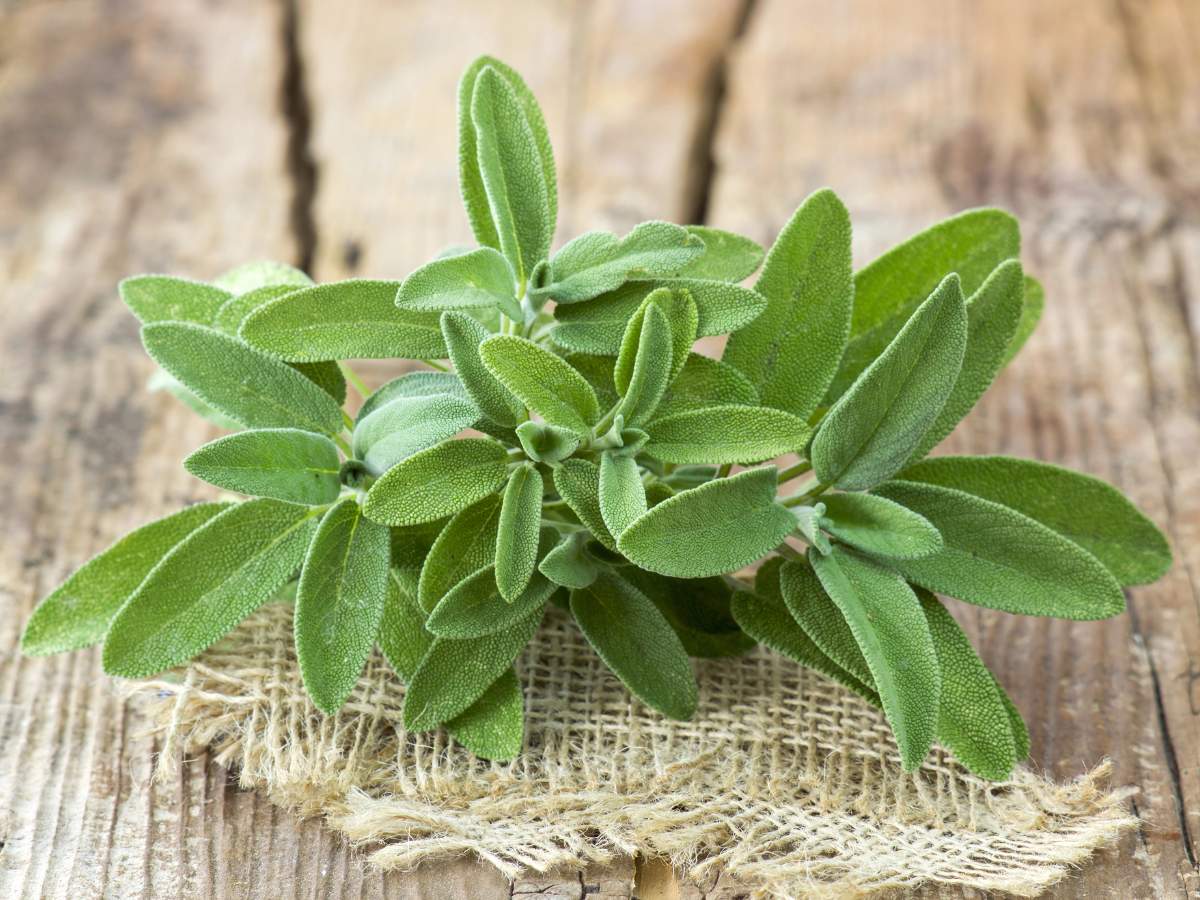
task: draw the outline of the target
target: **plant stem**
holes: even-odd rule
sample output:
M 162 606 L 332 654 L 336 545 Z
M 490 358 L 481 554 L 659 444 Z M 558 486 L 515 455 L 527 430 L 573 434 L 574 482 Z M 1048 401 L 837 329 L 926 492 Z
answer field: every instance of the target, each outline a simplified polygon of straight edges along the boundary
M 364 400 L 372 393 L 363 380 L 354 371 L 346 362 L 339 362 L 339 366 L 345 378 Z
M 345 428 L 352 433 L 355 425 L 354 421 L 344 409 L 341 411 Z
M 801 475 L 811 471 L 812 465 L 810 461 L 806 460 L 801 460 L 795 464 L 781 471 L 778 477 L 778 483 L 783 484 Z
M 354 457 L 349 443 L 346 438 L 339 434 L 334 436 L 334 440 L 346 456 L 348 459 Z
M 450 368 L 434 360 L 423 359 L 419 361 L 435 370 L 443 372 L 449 372 Z
M 720 466 L 716 476 L 718 478 L 724 478 L 728 476 L 732 468 L 732 463 L 727 463 Z

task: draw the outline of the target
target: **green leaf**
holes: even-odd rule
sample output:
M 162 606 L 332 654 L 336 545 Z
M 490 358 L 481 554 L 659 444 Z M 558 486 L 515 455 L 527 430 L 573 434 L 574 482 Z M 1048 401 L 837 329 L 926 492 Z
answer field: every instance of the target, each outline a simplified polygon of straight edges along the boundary
M 477 701 L 511 664 L 535 632 L 541 618 L 540 614 L 533 614 L 504 630 L 480 637 L 465 639 L 436 638 L 408 684 L 404 706 L 404 725 L 406 730 L 413 732 L 427 731 L 453 719 Z
M 909 580 L 933 591 L 956 597 L 969 603 L 1013 613 L 1085 620 L 1111 617 L 1124 611 L 1125 601 L 1119 583 L 1093 555 L 1041 523 L 1011 508 L 955 489 L 906 481 L 891 481 L 876 492 L 921 514 L 939 530 L 945 543 L 942 552 L 917 560 L 891 562 Z
M 941 550 L 943 545 L 941 536 L 931 523 L 916 513 L 884 497 L 862 493 L 838 493 L 822 496 L 825 511 L 821 524 L 825 531 L 842 541 L 871 555 L 892 559 L 913 559 L 931 555 Z
M 426 611 L 432 611 L 447 592 L 469 575 L 494 563 L 501 504 L 501 497 L 497 494 L 490 494 L 482 500 L 463 510 L 450 519 L 433 544 L 424 562 L 419 579 L 418 596 L 419 606 Z
M 203 445 L 184 460 L 184 466 L 189 473 L 211 484 L 253 496 L 269 497 L 290 502 L 314 505 L 331 503 L 337 499 L 341 488 L 339 477 L 340 461 L 336 445 L 327 437 L 296 429 L 281 428 L 249 430 L 222 437 Z
M 609 532 L 618 539 L 625 529 L 647 510 L 647 500 L 640 469 L 636 461 L 632 456 L 608 450 L 603 453 L 601 458 L 598 489 L 600 511 Z
M 396 305 L 402 310 L 422 312 L 487 308 L 498 308 L 512 319 L 522 319 L 520 304 L 515 295 L 514 275 L 505 257 L 496 250 L 485 247 L 470 252 L 430 262 L 410 274 L 402 283 L 395 298 Z
M 532 460 L 553 466 L 572 455 L 580 443 L 579 436 L 571 430 L 540 422 L 526 421 L 516 428 L 517 437 L 524 452 Z
M 364 508 L 367 517 L 382 524 L 397 526 L 418 524 L 452 515 L 491 494 L 505 482 L 507 453 L 502 443 L 486 438 L 466 438 L 448 441 L 412 455 L 385 472 L 368 491 Z
M 1025 276 L 1021 316 L 1015 333 L 1007 349 L 1002 366 L 1007 366 L 1022 348 L 1034 331 L 1041 318 L 1044 306 L 1044 289 L 1038 281 L 1029 276 Z
M 209 647 L 270 598 L 300 566 L 317 525 L 320 511 L 267 498 L 242 502 L 216 515 L 181 542 L 154 568 L 117 614 L 104 641 L 103 664 L 107 674 L 140 679 L 183 663 Z
M 340 407 L 332 397 L 303 375 L 284 363 L 247 346 L 240 341 L 205 326 L 178 322 L 158 322 L 143 326 L 142 340 L 149 355 L 197 397 L 211 407 L 251 428 L 293 427 L 331 435 L 340 432 L 343 423 Z
M 213 281 L 213 285 L 236 295 L 242 295 L 266 287 L 304 287 L 313 285 L 313 281 L 306 273 L 288 264 L 267 260 L 260 260 L 243 264 L 227 271 Z
M 722 358 L 746 375 L 758 391 L 763 404 L 789 412 L 805 420 L 811 416 L 837 371 L 848 338 L 854 295 L 851 261 L 851 227 L 848 212 L 832 190 L 824 189 L 806 199 L 778 236 L 769 253 L 755 290 L 768 300 L 766 310 L 751 323 L 731 336 Z
M 528 407 L 536 411 L 549 423 L 568 428 L 582 435 L 587 435 L 599 412 L 595 393 L 585 379 L 561 358 L 524 338 L 508 335 L 493 335 L 479 344 L 479 354 L 485 366 L 495 377 Z
M 513 669 L 509 668 L 465 711 L 446 723 L 446 728 L 458 742 L 480 758 L 499 762 L 511 760 L 522 751 L 524 732 L 524 699 L 520 683 Z
M 660 420 L 684 411 L 715 406 L 740 405 L 758 405 L 758 394 L 752 384 L 737 370 L 725 363 L 691 352 L 677 377 L 671 382 L 657 408 L 656 414 Z
M 765 562 L 757 575 L 754 592 L 740 591 L 734 594 L 731 603 L 731 612 L 740 627 L 753 639 L 795 661 L 815 670 L 852 690 L 874 705 L 881 706 L 881 702 L 869 679 L 865 683 L 832 660 L 799 625 L 785 604 L 780 587 L 780 569 L 784 561 L 781 557 L 774 557 Z M 832 618 L 850 633 L 840 613 L 832 607 Z M 822 597 L 823 602 L 833 607 L 827 597 Z M 851 646 L 858 652 L 850 635 Z
M 1022 307 L 1023 287 L 1022 268 L 1017 260 L 1009 260 L 997 267 L 984 284 L 967 302 L 967 341 L 961 370 L 946 403 L 909 458 L 909 463 L 920 459 L 952 432 L 990 386 L 1003 365 L 1005 356 L 1017 329 Z
M 1075 543 L 1100 561 L 1124 587 L 1152 582 L 1170 570 L 1172 551 L 1160 530 L 1115 488 L 1095 477 L 1043 462 L 999 456 L 947 456 L 926 460 L 903 471 L 903 480 L 939 485 L 962 491 L 1020 512 Z
M 629 583 L 611 574 L 603 574 L 590 586 L 572 591 L 570 601 L 571 612 L 585 636 L 604 662 L 639 699 L 670 718 L 685 720 L 692 716 L 696 706 L 698 690 L 689 658 L 679 639 L 667 621 L 651 601 Z
M 158 368 L 147 382 L 147 389 L 152 392 L 163 390 L 182 402 L 191 410 L 206 420 L 225 430 L 237 430 L 243 427 L 241 423 L 215 409 L 186 388 L 169 373 Z
M 563 500 L 595 538 L 609 550 L 617 551 L 617 542 L 604 521 L 599 499 L 600 479 L 599 468 L 592 462 L 579 458 L 572 458 L 564 461 L 553 473 L 555 489 Z
M 437 604 L 426 623 L 429 630 L 439 637 L 464 638 L 477 637 L 503 630 L 542 610 L 557 586 L 537 572 L 523 591 L 508 602 L 498 592 L 495 566 L 488 566 L 471 574 L 452 588 Z M 545 529 L 538 552 L 547 553 L 555 540 L 553 529 Z
M 943 280 L 947 273 L 957 273 L 965 297 L 974 294 L 995 268 L 1005 260 L 1019 255 L 1020 237 L 1016 220 L 1003 210 L 985 208 L 967 211 L 952 217 L 918 234 L 884 254 L 855 274 L 855 298 L 850 340 L 837 375 L 827 395 L 827 405 L 842 394 L 887 346 L 915 310 Z
M 347 386 L 345 378 L 337 362 L 333 361 L 322 361 L 311 363 L 294 363 L 288 364 L 330 395 L 339 405 L 344 404 L 347 396 Z
M 459 85 L 458 104 L 460 187 L 471 225 L 478 243 L 496 249 L 501 249 L 479 162 L 476 129 L 471 116 L 472 100 L 477 79 L 484 68 L 490 68 L 501 76 L 513 90 L 526 123 L 533 135 L 541 165 L 545 194 L 548 206 L 552 233 L 557 211 L 557 195 L 555 165 L 547 128 L 537 100 L 517 72 L 494 57 L 480 56 L 469 66 Z
M 479 410 L 472 401 L 451 394 L 436 394 L 427 396 L 401 397 L 379 407 L 355 424 L 352 443 L 354 456 L 363 462 L 372 474 L 379 475 L 417 452 L 434 446 L 475 425 L 479 418 Z
M 125 279 L 117 286 L 122 300 L 143 324 L 168 321 L 187 322 L 211 326 L 219 308 L 233 296 L 226 290 L 193 280 L 162 275 L 142 275 Z
M 874 684 L 899 745 L 903 766 L 908 772 L 916 769 L 929 751 L 936 731 L 941 685 L 940 671 L 930 632 L 919 602 L 912 590 L 896 573 L 836 547 L 829 556 L 811 552 L 809 558 L 815 577 L 797 562 L 783 567 L 781 584 L 786 602 L 793 612 L 822 587 L 844 616 L 867 663 Z
M 254 347 L 290 362 L 309 362 L 355 358 L 443 358 L 447 355 L 436 313 L 407 311 L 396 308 L 395 300 L 400 284 L 394 281 L 352 279 L 291 292 L 258 308 L 243 321 L 239 329 L 240 337 Z
M 821 482 L 848 490 L 870 488 L 898 472 L 941 411 L 961 369 L 967 334 L 966 313 L 957 276 L 949 275 L 913 315 L 886 349 L 827 413 L 812 444 L 811 454 L 814 470 Z
M 192 506 L 134 530 L 86 563 L 39 603 L 27 623 L 21 638 L 21 650 L 25 655 L 38 656 L 91 646 L 102 641 L 112 620 L 125 602 L 163 557 L 195 530 L 230 506 L 222 503 L 205 503 Z
M 553 172 L 549 171 L 525 105 L 512 85 L 493 66 L 485 65 L 476 77 L 470 103 L 470 115 L 473 122 L 478 170 L 501 251 L 508 260 L 516 276 L 519 294 L 523 294 L 528 276 L 538 262 L 547 258 L 555 226 L 555 212 L 549 188 Z
M 254 311 L 270 302 L 299 289 L 296 285 L 267 285 L 234 296 L 221 305 L 210 324 L 219 330 L 232 336 L 237 336 L 242 322 Z
M 536 568 L 543 492 L 543 479 L 535 467 L 527 461 L 511 474 L 503 495 L 496 548 L 495 580 L 501 596 L 508 602 L 516 601 L 528 585 Z
M 775 467 L 763 467 L 714 481 L 665 500 L 634 521 L 621 536 L 618 543 L 619 550 L 637 565 L 659 574 L 677 577 L 704 577 L 734 571 L 757 560 L 778 546 L 794 529 L 795 521 L 790 511 L 775 501 L 776 471 Z
M 819 552 L 826 555 L 832 552 L 832 546 L 826 533 L 821 529 L 827 524 L 824 518 L 826 507 L 824 503 L 817 502 L 814 506 L 803 505 L 791 507 L 794 516 L 797 522 L 797 527 L 801 534 L 808 543 Z
M 538 571 L 555 584 L 571 589 L 585 588 L 593 583 L 601 571 L 601 567 L 593 557 L 586 552 L 586 544 L 592 539 L 586 531 L 575 531 L 564 536 L 559 544 L 543 557 L 538 566 Z
M 620 398 L 615 386 L 614 375 L 615 359 L 611 357 L 571 352 L 564 356 L 567 362 L 587 380 L 595 392 L 601 409 L 608 409 L 617 404 Z
M 655 294 L 649 296 L 650 303 L 641 315 L 637 315 L 632 319 L 614 370 L 614 381 L 622 396 L 619 411 L 627 425 L 640 425 L 652 416 L 669 382 L 672 372 L 672 330 L 667 317 L 653 301 Z
M 705 241 L 684 227 L 661 221 L 650 221 L 639 224 L 620 240 L 610 232 L 594 231 L 582 235 L 569 242 L 551 259 L 549 282 L 534 292 L 536 296 L 551 297 L 559 304 L 568 304 L 591 299 L 615 289 L 634 277 L 671 276 L 705 253 Z
M 297 656 L 305 689 L 319 709 L 331 715 L 340 708 L 358 681 L 364 665 L 376 641 L 388 594 L 390 533 L 387 528 L 364 518 L 356 497 L 348 496 L 329 510 L 322 519 L 308 549 L 302 568 L 295 608 L 294 632 Z
M 1016 749 L 1008 710 L 995 680 L 977 654 L 959 625 L 936 598 L 922 590 L 918 595 L 931 633 L 941 675 L 942 686 L 936 736 L 975 774 L 991 780 L 1003 780 L 1009 776 L 1017 760 Z
M 482 324 L 464 313 L 446 312 L 441 316 L 441 326 L 450 358 L 466 390 L 486 417 L 499 425 L 511 427 L 528 417 L 524 405 L 488 370 L 480 356 L 479 345 L 491 334 Z
M 752 463 L 770 459 L 788 452 L 804 449 L 811 435 L 811 430 L 805 421 L 789 413 L 767 407 L 729 405 L 687 410 L 657 419 L 648 426 L 650 437 L 645 453 L 666 463 Z
M 404 374 L 384 384 L 367 397 L 356 416 L 356 425 L 376 410 L 395 400 L 420 397 L 426 397 L 449 394 L 464 400 L 470 400 L 471 396 L 456 373 L 425 371 L 417 371 Z
M 410 680 L 433 643 L 434 637 L 425 627 L 425 613 L 416 601 L 416 589 L 408 573 L 392 568 L 389 573 L 384 609 L 379 628 L 378 640 L 381 649 L 390 664 L 406 683 Z
M 699 225 L 685 226 L 688 232 L 702 239 L 704 243 L 704 253 L 676 273 L 681 277 L 708 279 L 730 282 L 739 282 L 753 274 L 762 263 L 764 255 L 763 248 L 751 239 L 731 232 Z
M 689 656 L 705 658 L 717 658 L 743 654 L 755 646 L 755 641 L 742 632 L 730 611 L 733 592 L 731 580 L 723 577 L 696 579 L 681 579 L 667 578 L 632 567 L 626 567 L 620 574 L 652 601 L 674 630 Z

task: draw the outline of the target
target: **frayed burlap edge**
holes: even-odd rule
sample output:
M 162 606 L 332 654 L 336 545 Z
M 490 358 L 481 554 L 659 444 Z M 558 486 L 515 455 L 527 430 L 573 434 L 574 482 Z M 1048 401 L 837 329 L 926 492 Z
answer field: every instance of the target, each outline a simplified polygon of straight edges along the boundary
M 551 614 L 518 663 L 527 700 L 525 752 L 512 764 L 480 761 L 441 732 L 417 736 L 402 731 L 403 687 L 380 656 L 372 657 L 352 697 L 335 717 L 322 716 L 306 698 L 293 651 L 289 605 L 264 608 L 176 678 L 137 684 L 163 745 L 159 766 L 170 769 L 182 754 L 208 747 L 220 763 L 238 770 L 243 787 L 263 790 L 277 804 L 320 817 L 362 849 L 369 862 L 383 869 L 406 868 L 429 859 L 475 853 L 508 876 L 602 863 L 627 854 L 666 858 L 696 879 L 721 870 L 762 897 L 850 896 L 933 883 L 1035 896 L 1137 821 L 1125 810 L 1124 794 L 1106 789 L 1107 765 L 1061 786 L 1022 769 L 1003 785 L 980 781 L 939 748 L 916 774 L 904 774 L 886 722 L 876 710 L 821 676 L 762 649 L 740 658 L 697 662 L 702 698 L 693 722 L 670 722 L 637 703 L 603 667 L 566 616 Z

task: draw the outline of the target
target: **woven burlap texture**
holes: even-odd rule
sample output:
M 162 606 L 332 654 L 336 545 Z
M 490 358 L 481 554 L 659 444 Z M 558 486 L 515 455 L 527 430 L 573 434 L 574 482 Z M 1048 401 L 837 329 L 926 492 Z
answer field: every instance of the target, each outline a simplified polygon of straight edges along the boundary
M 670 722 L 637 702 L 604 667 L 568 617 L 553 611 L 517 663 L 526 695 L 526 749 L 514 763 L 481 762 L 440 732 L 414 736 L 402 730 L 403 687 L 381 655 L 371 658 L 354 694 L 336 716 L 324 716 L 307 700 L 294 654 L 290 605 L 266 606 L 181 674 L 139 685 L 163 744 L 159 766 L 170 766 L 184 753 L 210 747 L 218 761 L 239 771 L 242 786 L 264 790 L 273 802 L 320 817 L 362 848 L 370 863 L 389 870 L 472 851 L 508 875 L 596 864 L 630 854 L 664 857 L 699 879 L 721 869 L 760 897 L 850 896 L 933 883 L 1035 895 L 1135 823 L 1118 794 L 1106 791 L 1103 768 L 1062 786 L 1022 769 L 1003 785 L 980 781 L 938 748 L 916 774 L 903 774 L 889 728 L 879 712 L 836 684 L 763 648 L 733 659 L 697 661 L 701 703 L 692 722 Z

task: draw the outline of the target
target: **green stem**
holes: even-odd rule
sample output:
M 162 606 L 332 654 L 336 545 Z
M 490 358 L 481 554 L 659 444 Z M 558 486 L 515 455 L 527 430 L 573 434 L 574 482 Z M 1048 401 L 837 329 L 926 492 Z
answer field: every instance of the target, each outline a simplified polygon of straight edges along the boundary
M 728 476 L 732 468 L 732 463 L 725 463 L 719 467 L 716 477 L 719 478 L 724 478 Z
M 434 360 L 426 359 L 419 360 L 419 361 L 435 370 L 443 372 L 448 372 L 450 371 L 449 367 L 442 364 Z
M 812 463 L 807 460 L 801 460 L 795 464 L 781 471 L 778 477 L 778 483 L 783 484 L 795 478 L 812 470 Z
M 341 411 L 344 425 L 347 431 L 353 432 L 355 425 L 354 419 L 350 417 L 348 413 L 343 409 Z
M 346 438 L 339 434 L 334 436 L 334 440 L 341 449 L 347 458 L 352 458 L 353 454 L 349 443 Z
M 363 380 L 354 371 L 346 362 L 339 362 L 338 364 L 345 378 L 364 399 L 372 393 Z

